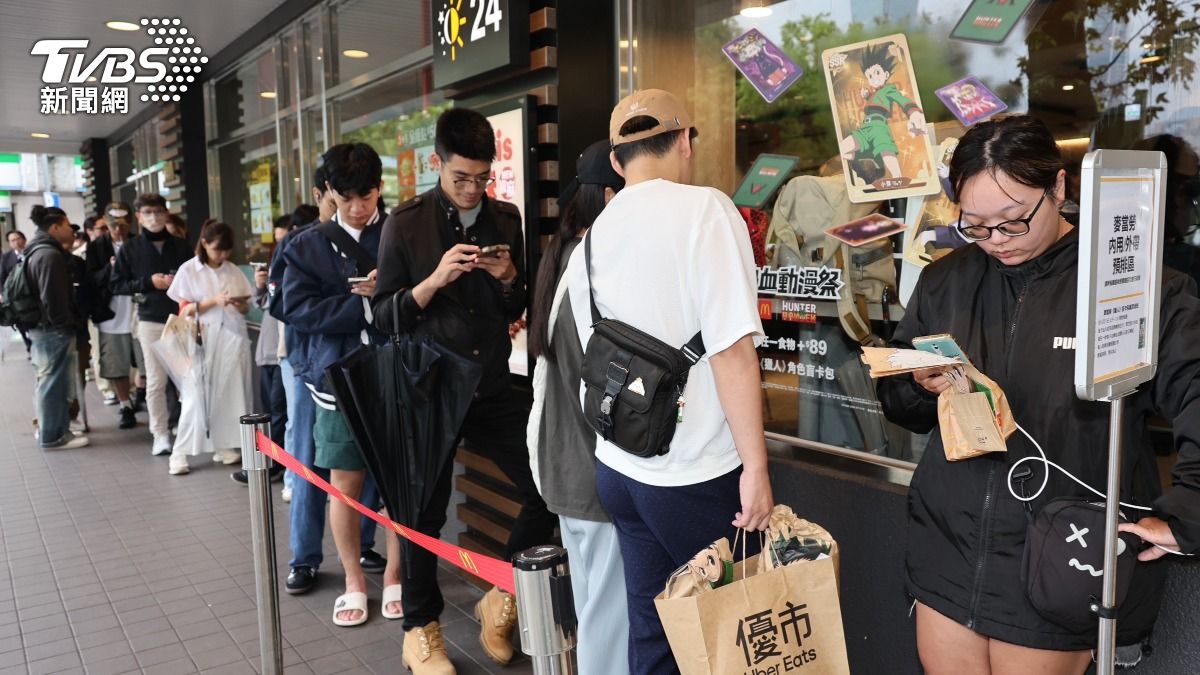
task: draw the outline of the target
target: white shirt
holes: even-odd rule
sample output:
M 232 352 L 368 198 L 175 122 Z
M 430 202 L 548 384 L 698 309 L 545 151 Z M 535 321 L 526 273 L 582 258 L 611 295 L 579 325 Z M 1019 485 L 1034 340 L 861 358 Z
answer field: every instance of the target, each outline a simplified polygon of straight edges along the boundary
M 728 473 L 741 464 L 718 394 L 709 359 L 748 335 L 761 335 L 754 264 L 747 227 L 729 198 L 714 188 L 683 185 L 659 179 L 624 188 L 606 207 L 588 233 L 593 238 L 593 280 L 596 303 L 603 317 L 621 320 L 673 346 L 682 347 L 699 329 L 706 347 L 706 355 L 691 369 L 685 393 L 684 420 L 677 428 L 667 455 L 640 459 L 597 437 L 597 458 L 607 466 L 636 481 L 657 486 L 679 486 L 700 483 Z M 574 251 L 565 274 L 581 343 L 586 348 L 592 329 L 583 243 Z
M 229 293 L 231 297 L 253 297 L 253 290 L 249 281 L 240 268 L 227 261 L 215 269 L 205 264 L 197 257 L 189 260 L 179 269 L 167 291 L 168 297 L 177 302 L 184 301 L 197 303 L 222 293 Z M 223 325 L 239 335 L 247 336 L 245 316 L 230 304 L 224 307 L 212 307 L 199 316 L 200 320 L 205 326 Z
M 128 334 L 132 332 L 132 321 L 134 308 L 133 297 L 129 295 L 113 295 L 110 305 L 110 310 L 116 315 L 111 319 L 97 324 L 98 331 L 109 334 Z M 113 241 L 114 255 L 121 250 L 124 242 Z

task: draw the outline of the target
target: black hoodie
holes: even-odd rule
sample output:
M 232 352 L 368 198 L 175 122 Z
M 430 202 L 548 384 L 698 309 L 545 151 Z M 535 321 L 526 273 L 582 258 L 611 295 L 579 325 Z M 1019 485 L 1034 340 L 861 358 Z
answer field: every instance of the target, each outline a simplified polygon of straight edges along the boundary
M 1106 487 L 1109 405 L 1079 400 L 1074 391 L 1074 352 L 1061 346 L 1075 336 L 1078 235 L 1074 229 L 1038 258 L 1007 268 L 972 244 L 925 268 L 895 335 L 895 345 L 908 347 L 915 336 L 951 333 L 974 364 L 1004 389 L 1017 422 L 1041 444 L 1049 458 L 1101 492 Z M 1019 432 L 1008 440 L 1008 451 L 951 463 L 946 460 L 939 433 L 934 433 L 913 477 L 909 497 L 910 520 L 906 564 L 908 591 L 925 605 L 989 637 L 1036 648 L 1074 650 L 1093 647 L 1097 634 L 1076 635 L 1041 618 L 1026 599 L 1020 573 L 1028 517 L 1055 497 L 1093 497 L 1057 471 L 1051 471 L 1047 487 L 1028 512 L 1005 487 L 1008 469 L 1015 461 L 1038 452 Z M 1164 268 L 1157 376 L 1126 400 L 1122 501 L 1154 507 L 1155 514 L 1168 522 L 1184 552 L 1200 550 L 1200 304 L 1191 279 Z M 930 432 L 937 424 L 937 401 L 910 377 L 881 378 L 876 387 L 886 415 L 892 421 L 918 433 Z M 1158 563 L 1140 563 L 1118 624 L 1121 644 L 1128 644 L 1146 634 L 1157 613 L 1166 566 Z M 1153 411 L 1172 421 L 1179 457 L 1173 472 L 1174 486 L 1162 496 L 1154 452 L 1145 438 L 1147 420 Z M 1031 492 L 1041 483 L 1043 464 L 1032 462 Z

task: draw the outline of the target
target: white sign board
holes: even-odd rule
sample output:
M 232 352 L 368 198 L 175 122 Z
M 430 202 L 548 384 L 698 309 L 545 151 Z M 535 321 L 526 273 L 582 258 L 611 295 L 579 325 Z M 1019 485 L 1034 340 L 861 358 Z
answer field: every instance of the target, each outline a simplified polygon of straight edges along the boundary
M 488 116 L 488 120 L 494 130 L 496 141 L 496 158 L 492 165 L 491 176 L 493 182 L 486 188 L 489 198 L 507 202 L 516 206 L 521 215 L 523 227 L 527 210 L 526 197 L 526 113 L 524 108 L 516 108 Z M 512 349 L 509 360 L 510 373 L 523 376 L 529 376 L 526 321 L 527 313 L 518 320 L 518 328 L 512 336 Z M 524 251 L 525 260 L 528 264 L 530 252 Z M 523 230 L 522 237 L 527 241 Z
M 1082 400 L 1111 400 L 1129 393 L 1155 375 L 1159 326 L 1159 290 L 1161 282 L 1166 160 L 1161 152 L 1099 150 L 1087 154 L 1082 163 L 1081 208 L 1077 305 L 1075 376 L 1076 393 Z

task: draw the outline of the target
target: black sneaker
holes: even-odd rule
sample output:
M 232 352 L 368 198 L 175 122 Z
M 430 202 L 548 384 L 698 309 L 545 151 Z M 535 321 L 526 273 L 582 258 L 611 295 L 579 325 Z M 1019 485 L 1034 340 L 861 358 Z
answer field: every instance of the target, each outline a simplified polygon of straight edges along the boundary
M 134 411 L 130 406 L 125 406 L 119 409 L 119 429 L 130 429 L 137 426 L 137 422 Z
M 362 552 L 360 563 L 362 570 L 367 573 L 379 574 L 383 572 L 387 563 L 386 559 L 380 554 L 373 550 L 368 549 Z
M 298 566 L 291 569 L 286 581 L 285 589 L 288 594 L 297 595 L 303 594 L 309 592 L 315 586 L 317 577 L 316 572 L 311 567 L 303 566 Z
M 268 469 L 269 483 L 282 482 L 285 469 L 282 465 L 276 465 Z M 230 478 L 234 481 L 244 486 L 248 486 L 248 473 L 243 469 L 232 473 Z

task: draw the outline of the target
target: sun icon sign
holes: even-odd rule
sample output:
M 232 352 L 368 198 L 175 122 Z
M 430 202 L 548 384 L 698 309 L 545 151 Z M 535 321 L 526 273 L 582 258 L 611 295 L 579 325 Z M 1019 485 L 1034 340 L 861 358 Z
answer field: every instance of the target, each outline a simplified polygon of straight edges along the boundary
M 447 52 L 445 47 L 449 47 L 451 60 L 456 60 L 456 49 L 464 46 L 460 27 L 467 23 L 467 18 L 461 14 L 462 0 L 449 0 L 438 16 L 441 27 L 440 41 L 443 55 Z

